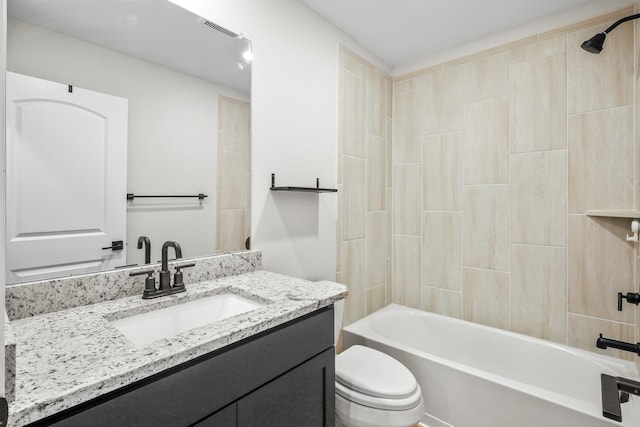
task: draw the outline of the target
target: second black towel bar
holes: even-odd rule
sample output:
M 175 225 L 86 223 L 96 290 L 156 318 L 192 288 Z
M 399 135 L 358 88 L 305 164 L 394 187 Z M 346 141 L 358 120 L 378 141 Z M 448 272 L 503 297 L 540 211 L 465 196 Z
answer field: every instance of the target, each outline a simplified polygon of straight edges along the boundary
M 127 200 L 130 201 L 134 200 L 136 198 L 197 198 L 202 201 L 204 198 L 208 197 L 206 194 L 200 193 L 196 195 L 138 195 L 131 193 L 127 193 Z

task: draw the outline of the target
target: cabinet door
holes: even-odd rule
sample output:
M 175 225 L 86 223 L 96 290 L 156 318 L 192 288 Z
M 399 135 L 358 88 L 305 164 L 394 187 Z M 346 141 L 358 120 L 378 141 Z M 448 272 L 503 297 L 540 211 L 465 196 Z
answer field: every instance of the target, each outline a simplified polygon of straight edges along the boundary
M 237 409 L 237 427 L 267 426 L 290 427 L 334 427 L 335 419 L 334 411 L 335 399 L 334 371 L 335 351 L 331 348 L 279 377 L 239 401 Z
M 237 405 L 234 403 L 193 425 L 192 427 L 236 427 L 236 409 Z

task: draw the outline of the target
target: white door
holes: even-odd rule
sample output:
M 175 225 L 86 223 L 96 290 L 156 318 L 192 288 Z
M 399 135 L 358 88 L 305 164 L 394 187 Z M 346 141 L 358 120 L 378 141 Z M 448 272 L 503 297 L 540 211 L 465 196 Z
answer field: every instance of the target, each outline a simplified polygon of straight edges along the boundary
M 108 269 L 126 264 L 126 169 L 128 100 L 121 98 L 15 73 L 7 72 L 6 91 L 7 151 L 6 261 L 7 283 L 16 283 Z M 122 250 L 106 249 L 118 241 L 124 242 Z

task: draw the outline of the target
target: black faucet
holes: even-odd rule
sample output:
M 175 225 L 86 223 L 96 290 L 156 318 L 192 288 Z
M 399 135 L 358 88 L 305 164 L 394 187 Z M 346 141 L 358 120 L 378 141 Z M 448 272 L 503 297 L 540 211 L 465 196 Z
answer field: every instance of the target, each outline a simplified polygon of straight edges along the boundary
M 602 349 L 606 349 L 609 347 L 631 352 L 638 354 L 640 357 L 640 343 L 634 344 L 626 342 L 611 339 L 604 337 L 601 333 L 596 342 L 596 347 Z
M 610 419 L 620 422 L 622 421 L 621 403 L 629 402 L 629 394 L 640 395 L 640 382 L 635 381 L 620 377 L 615 377 L 604 374 L 601 374 L 601 395 L 603 416 Z
M 170 241 L 166 241 L 162 246 L 161 252 L 162 254 L 162 267 L 160 273 L 159 291 L 167 290 L 171 288 L 171 280 L 170 273 L 168 269 L 168 248 L 170 247 L 174 248 L 176 259 L 182 258 L 182 254 L 180 245 L 176 242 Z
M 157 289 L 154 274 L 154 269 L 138 271 L 128 274 L 131 276 L 135 276 L 147 274 L 145 281 L 145 288 L 142 297 L 144 299 L 149 299 L 180 292 L 186 291 L 183 279 L 183 275 L 181 269 L 195 266 L 195 263 L 185 264 L 176 266 L 176 271 L 174 277 L 174 283 L 172 286 L 170 272 L 168 266 L 168 251 L 169 247 L 173 248 L 176 255 L 176 259 L 182 258 L 182 253 L 180 245 L 176 242 L 168 241 L 163 244 L 161 251 L 162 253 L 162 260 L 159 284 Z M 142 239 L 143 235 L 139 240 Z
M 150 239 L 146 236 L 141 236 L 138 238 L 137 247 L 138 249 L 142 249 L 144 243 L 145 253 L 145 264 L 150 264 L 151 254 L 151 246 Z

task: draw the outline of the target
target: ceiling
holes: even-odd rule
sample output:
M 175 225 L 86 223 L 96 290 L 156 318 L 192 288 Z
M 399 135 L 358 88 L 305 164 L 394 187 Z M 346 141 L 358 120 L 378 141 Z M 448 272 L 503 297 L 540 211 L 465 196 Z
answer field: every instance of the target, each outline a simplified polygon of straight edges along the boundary
M 243 61 L 244 70 L 239 69 L 242 53 L 250 47 L 248 40 L 230 36 L 205 25 L 205 20 L 168 1 L 145 0 L 7 0 L 7 11 L 9 16 L 74 38 L 79 39 L 177 70 L 210 81 L 230 87 L 244 93 L 250 93 L 250 65 Z
M 77 38 L 229 86 L 248 94 L 250 85 L 250 67 L 238 73 L 238 57 L 250 45 L 248 40 L 240 41 L 207 27 L 194 15 L 167 1 L 148 0 L 8 0 L 8 15 Z M 554 14 L 564 13 L 576 17 L 575 21 L 587 18 L 576 11 L 590 8 L 591 16 L 631 4 L 635 0 L 300 0 L 361 44 L 391 68 L 412 63 L 483 38 L 526 25 Z
M 407 64 L 473 41 L 522 26 L 568 9 L 589 7 L 596 13 L 600 10 L 612 10 L 633 3 L 633 0 L 300 0 L 350 36 L 391 67 Z

